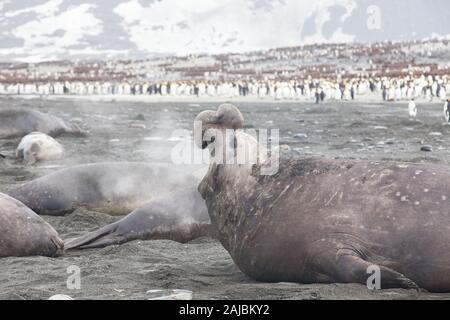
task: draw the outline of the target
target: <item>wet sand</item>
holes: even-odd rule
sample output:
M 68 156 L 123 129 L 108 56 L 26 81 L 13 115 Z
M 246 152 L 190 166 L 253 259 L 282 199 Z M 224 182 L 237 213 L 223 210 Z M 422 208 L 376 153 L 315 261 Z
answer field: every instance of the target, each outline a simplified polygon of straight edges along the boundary
M 33 257 L 0 259 L 0 299 L 46 299 L 55 294 L 66 294 L 78 299 L 148 299 L 147 290 L 183 289 L 192 291 L 194 299 L 449 299 L 450 294 L 433 294 L 404 290 L 368 291 L 365 286 L 353 284 L 309 285 L 285 283 L 272 284 L 255 282 L 240 272 L 224 249 L 216 240 L 202 238 L 187 244 L 180 244 L 169 241 L 136 241 L 100 249 L 70 252 L 59 258 Z M 318 106 L 308 103 L 242 103 L 238 104 L 247 120 L 247 127 L 280 129 L 280 143 L 289 145 L 299 155 L 311 154 L 360 159 L 391 160 L 450 164 L 450 126 L 444 123 L 441 103 L 418 105 L 419 113 L 416 120 L 409 120 L 406 104 L 331 103 Z M 0 108 L 13 107 L 24 107 L 52 113 L 68 121 L 79 123 L 91 133 L 87 138 L 61 137 L 57 139 L 66 147 L 66 159 L 26 167 L 9 159 L 0 159 L 0 192 L 4 192 L 19 184 L 68 166 L 92 162 L 121 161 L 171 162 L 170 153 L 178 139 L 169 139 L 174 129 L 190 129 L 196 114 L 205 109 L 217 106 L 217 101 L 194 104 L 190 102 L 159 103 L 137 102 L 115 102 L 0 98 Z M 79 235 L 114 221 L 119 218 L 80 209 L 65 217 L 44 217 L 65 239 Z M 67 267 L 77 265 L 81 270 L 81 288 L 73 291 L 67 288 Z M 0 140 L 0 153 L 11 158 L 20 139 Z M 433 152 L 419 151 L 423 145 L 432 145 Z

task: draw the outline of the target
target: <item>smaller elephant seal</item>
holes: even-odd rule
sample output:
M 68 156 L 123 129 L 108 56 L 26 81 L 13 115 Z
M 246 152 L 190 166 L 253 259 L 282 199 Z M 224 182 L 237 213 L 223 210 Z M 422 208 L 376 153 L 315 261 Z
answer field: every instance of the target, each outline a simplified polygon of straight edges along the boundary
M 63 120 L 55 116 L 34 110 L 22 109 L 0 109 L 0 139 L 7 139 L 24 137 L 26 135 L 32 132 L 39 132 L 47 134 L 54 137 L 64 134 L 79 136 L 84 136 L 87 134 L 75 124 L 67 123 Z
M 40 161 L 58 160 L 64 158 L 64 149 L 62 145 L 54 139 L 46 134 L 38 132 L 32 132 L 23 138 L 19 144 L 16 151 L 16 160 L 22 161 L 26 164 L 30 165 Z
M 51 226 L 35 213 L 20 202 L 4 194 L 0 193 L 0 257 L 19 256 L 45 256 L 54 257 L 62 255 L 64 246 L 63 241 L 59 238 L 58 234 Z
M 60 170 L 37 179 L 25 183 L 9 191 L 9 195 L 23 203 L 38 214 L 58 216 L 73 212 L 76 208 L 83 208 L 112 215 L 125 215 L 155 199 L 191 181 L 198 181 L 188 170 L 185 166 L 180 166 L 134 162 L 108 162 L 106 163 L 95 163 L 75 166 Z
M 130 214 L 118 221 L 108 225 L 75 239 L 70 239 L 65 242 L 66 250 L 77 249 L 84 249 L 104 247 L 111 245 L 116 245 L 135 240 L 170 240 L 182 243 L 185 243 L 203 236 L 212 236 L 210 221 L 205 203 L 201 197 L 197 190 L 196 183 L 189 187 L 177 190 L 165 196 L 154 200 L 130 213 Z

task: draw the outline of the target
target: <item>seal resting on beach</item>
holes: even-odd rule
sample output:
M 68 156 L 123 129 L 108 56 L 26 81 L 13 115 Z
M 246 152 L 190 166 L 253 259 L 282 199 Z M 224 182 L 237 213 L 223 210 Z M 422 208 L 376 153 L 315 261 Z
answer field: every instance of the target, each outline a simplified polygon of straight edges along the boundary
M 63 134 L 67 134 L 77 136 L 84 136 L 85 132 L 80 129 L 77 125 L 68 123 L 57 117 L 52 115 L 43 113 L 35 110 L 23 109 L 0 109 L 0 139 L 20 138 L 32 132 L 39 132 L 47 134 L 53 137 Z
M 197 190 L 197 183 L 192 183 L 164 196 L 153 200 L 142 207 L 135 210 L 125 217 L 118 221 L 103 227 L 80 237 L 66 241 L 66 250 L 96 248 L 119 244 L 134 240 L 171 240 L 184 243 L 203 236 L 212 236 L 210 221 L 204 200 L 201 197 Z
M 12 190 L 7 194 L 22 202 L 38 214 L 49 215 L 63 215 L 71 212 L 78 208 L 83 208 L 112 215 L 125 215 L 142 206 L 153 199 L 170 192 L 192 180 L 193 178 L 184 167 L 134 162 L 113 162 L 111 163 L 97 163 L 75 166 L 55 172 L 24 184 Z
M 58 160 L 64 158 L 64 149 L 61 144 L 51 137 L 43 133 L 37 132 L 33 132 L 23 137 L 16 150 L 16 159 L 25 163 L 29 165 L 33 164 L 39 161 Z
M 17 256 L 34 256 L 38 255 L 54 257 L 62 254 L 64 245 L 57 233 L 51 226 L 35 213 L 23 204 L 7 195 L 0 193 L 0 257 Z
M 379 266 L 382 288 L 421 288 L 435 292 L 450 292 L 450 167 L 440 165 L 329 159 L 318 157 L 280 157 L 278 171 L 272 175 L 261 175 L 260 171 L 269 158 L 255 164 L 223 164 L 212 158 L 208 172 L 199 186 L 199 191 L 206 202 L 213 227 L 217 233 L 217 237 L 240 269 L 249 276 L 260 281 L 275 282 L 324 283 L 358 283 L 366 285 L 372 265 Z M 195 144 L 215 151 L 233 155 L 241 137 L 246 135 L 241 129 L 243 125 L 242 116 L 237 107 L 227 105 L 219 107 L 218 112 L 210 111 L 202 112 L 195 121 L 203 121 L 202 139 Z M 217 139 L 204 139 L 204 135 L 213 136 L 220 132 L 223 137 L 226 128 L 230 128 L 232 144 L 222 143 Z M 257 144 L 256 140 L 248 139 L 246 143 Z

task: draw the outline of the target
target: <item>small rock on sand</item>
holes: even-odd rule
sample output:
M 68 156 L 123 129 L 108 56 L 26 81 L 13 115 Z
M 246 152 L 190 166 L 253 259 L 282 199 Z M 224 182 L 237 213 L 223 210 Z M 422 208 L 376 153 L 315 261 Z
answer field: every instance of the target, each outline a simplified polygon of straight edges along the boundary
M 147 295 L 149 295 L 148 301 L 149 300 L 192 300 L 192 291 L 186 290 L 176 289 L 172 289 L 174 290 L 151 290 L 147 291 Z
M 302 133 L 298 133 L 294 135 L 294 138 L 297 139 L 306 139 L 308 137 L 307 134 Z
M 128 126 L 131 128 L 142 129 L 146 129 L 146 125 L 141 123 L 132 123 Z
M 67 295 L 61 294 L 57 294 L 52 296 L 47 300 L 74 300 L 73 298 Z
M 420 150 L 426 152 L 431 152 L 433 151 L 432 146 L 428 145 L 423 145 L 425 146 L 422 146 Z
M 387 127 L 383 126 L 374 126 L 373 129 L 376 130 L 387 130 Z

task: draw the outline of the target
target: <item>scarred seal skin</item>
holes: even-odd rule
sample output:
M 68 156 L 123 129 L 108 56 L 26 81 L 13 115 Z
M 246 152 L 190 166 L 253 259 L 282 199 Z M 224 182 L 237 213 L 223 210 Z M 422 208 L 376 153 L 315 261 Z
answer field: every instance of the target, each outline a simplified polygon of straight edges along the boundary
M 381 288 L 421 288 L 435 292 L 450 292 L 450 167 L 440 165 L 329 159 L 321 157 L 303 157 L 282 156 L 279 161 L 279 169 L 275 175 L 258 175 L 260 164 L 238 165 L 211 162 L 208 172 L 198 187 L 206 202 L 213 227 L 219 239 L 240 269 L 249 276 L 259 281 L 274 282 L 324 283 L 358 283 L 366 285 L 370 267 L 374 265 L 381 269 Z M 219 123 L 214 116 L 214 131 L 231 127 L 225 122 Z M 245 134 L 239 128 L 234 130 L 236 139 Z M 238 109 L 228 108 L 238 115 Z

